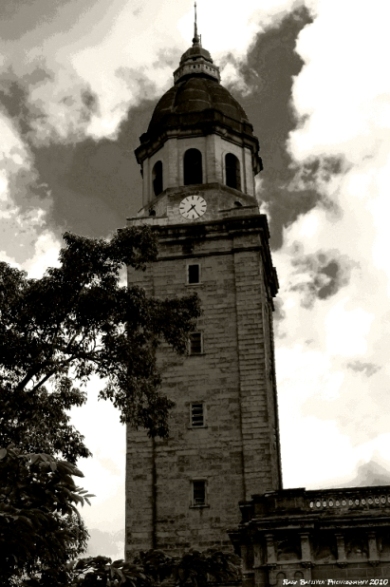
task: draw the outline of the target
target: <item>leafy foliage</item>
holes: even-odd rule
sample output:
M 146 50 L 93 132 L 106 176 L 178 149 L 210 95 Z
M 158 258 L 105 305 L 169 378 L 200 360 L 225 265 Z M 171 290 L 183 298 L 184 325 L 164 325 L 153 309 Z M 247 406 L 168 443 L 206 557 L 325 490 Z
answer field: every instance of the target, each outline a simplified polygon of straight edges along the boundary
M 85 393 L 80 389 L 94 374 L 101 378 L 103 387 L 100 397 L 111 400 L 119 410 L 121 421 L 146 428 L 150 435 L 168 435 L 167 418 L 171 402 L 159 392 L 160 377 L 156 363 L 156 349 L 164 341 L 179 353 L 185 352 L 187 337 L 199 312 L 197 297 L 167 300 L 150 299 L 141 287 L 119 285 L 123 265 L 141 270 L 157 256 L 156 244 L 148 228 L 131 228 L 121 231 L 109 241 L 88 239 L 68 234 L 64 235 L 65 247 L 60 251 L 60 266 L 48 269 L 42 279 L 29 279 L 24 272 L 0 262 L 0 549 L 4 572 L 20 576 L 25 571 L 30 573 L 30 586 L 34 567 L 40 576 L 38 585 L 60 585 L 66 575 L 64 564 L 81 551 L 86 537 L 86 532 L 75 506 L 89 499 L 73 482 L 72 475 L 81 475 L 75 466 L 78 458 L 90 455 L 81 435 L 71 424 L 68 410 L 85 402 Z
M 0 450 L 0 583 L 6 585 L 6 581 L 27 573 L 32 576 L 38 571 L 40 578 L 39 585 L 52 585 L 53 575 L 60 585 L 61 575 L 57 571 L 70 559 L 82 551 L 86 543 L 87 533 L 75 505 L 88 503 L 89 494 L 75 485 L 73 477 L 83 475 L 72 463 L 55 459 L 47 454 L 24 454 L 12 445 Z M 67 581 L 67 575 L 62 578 Z
M 124 263 L 140 270 L 157 256 L 155 241 L 147 228 L 130 228 L 122 231 L 109 242 L 83 238 L 68 234 L 64 235 L 66 246 L 60 252 L 60 267 L 49 269 L 41 279 L 28 279 L 25 273 L 0 262 L 0 376 L 5 408 L 0 417 L 0 447 L 12 442 L 20 443 L 24 435 L 31 450 L 41 451 L 46 437 L 50 437 L 58 453 L 65 450 L 66 458 L 74 462 L 76 458 L 88 454 L 79 434 L 70 426 L 64 411 L 74 405 L 81 405 L 85 398 L 73 382 L 85 383 L 94 373 L 107 382 L 101 396 L 109 399 L 121 410 L 121 420 L 146 427 L 152 435 L 167 435 L 167 416 L 171 403 L 157 391 L 160 380 L 155 357 L 155 350 L 164 338 L 179 354 L 185 351 L 187 338 L 193 320 L 199 313 L 197 298 L 193 296 L 181 299 L 159 300 L 148 298 L 143 289 L 135 286 L 125 287 L 119 285 L 120 272 Z M 43 388 L 49 381 L 54 390 L 49 393 Z
M 205 587 L 210 583 L 237 584 L 241 579 L 241 562 L 238 556 L 212 549 L 202 552 L 193 550 L 184 555 L 180 560 L 176 560 L 159 550 L 152 550 L 142 553 L 131 562 L 120 560 L 113 562 L 107 557 L 91 557 L 78 561 L 74 569 L 74 576 L 70 587 L 97 587 L 101 586 L 144 587 L 154 587 L 158 585 L 175 585 L 179 587 Z
M 240 558 L 236 555 L 231 553 L 227 553 L 214 549 L 209 549 L 202 552 L 193 550 L 183 556 L 175 570 L 176 582 L 180 587 L 188 586 L 199 587 L 206 587 L 209 582 L 226 584 L 239 582 L 241 578 L 241 563 Z

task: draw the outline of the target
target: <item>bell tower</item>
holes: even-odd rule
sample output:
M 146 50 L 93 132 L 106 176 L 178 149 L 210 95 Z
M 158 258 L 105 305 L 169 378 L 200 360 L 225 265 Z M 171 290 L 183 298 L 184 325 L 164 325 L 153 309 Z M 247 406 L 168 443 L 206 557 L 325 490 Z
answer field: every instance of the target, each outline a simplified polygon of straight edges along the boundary
M 188 357 L 176 357 L 167 348 L 159 351 L 163 380 L 162 391 L 175 403 L 170 420 L 170 436 L 166 439 L 150 439 L 143 430 L 127 429 L 126 553 L 155 548 L 178 554 L 189 548 L 231 548 L 226 530 L 237 525 L 240 519 L 239 502 L 250 499 L 253 494 L 281 489 L 281 476 L 272 321 L 273 299 L 278 287 L 277 276 L 271 260 L 267 219 L 260 213 L 255 197 L 255 176 L 262 168 L 257 138 L 244 110 L 220 83 L 219 69 L 201 43 L 195 19 L 193 45 L 184 53 L 174 74 L 174 84 L 158 102 L 146 133 L 142 135 L 135 153 L 143 175 L 143 206 L 136 218 L 128 219 L 129 226 L 150 224 L 159 242 L 158 260 L 143 273 L 133 271 L 129 278 L 152 295 L 160 298 L 180 296 L 196 291 L 201 301 L 202 315 L 188 343 Z

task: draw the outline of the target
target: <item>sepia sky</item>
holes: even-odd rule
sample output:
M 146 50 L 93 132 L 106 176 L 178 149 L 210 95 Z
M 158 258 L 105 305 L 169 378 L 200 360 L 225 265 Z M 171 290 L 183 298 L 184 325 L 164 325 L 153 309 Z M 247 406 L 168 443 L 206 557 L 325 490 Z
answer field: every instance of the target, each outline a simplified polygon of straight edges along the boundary
M 309 488 L 390 482 L 390 228 L 390 78 L 388 73 L 390 5 L 387 0 L 241 0 L 237 5 L 219 0 L 198 1 L 198 23 L 203 43 L 221 69 L 223 83 L 244 107 L 260 140 L 264 169 L 258 179 L 257 192 L 262 211 L 268 214 L 272 236 L 273 257 L 281 286 L 275 313 L 276 347 L 284 486 Z M 191 0 L 93 0 L 2 0 L 0 10 L 0 257 L 39 278 L 47 266 L 55 264 L 62 234 L 66 229 L 85 236 L 107 237 L 141 206 L 140 174 L 133 153 L 141 133 L 145 131 L 158 97 L 173 84 L 172 73 L 192 39 L 193 8 Z M 79 464 L 86 475 L 83 485 L 96 495 L 93 506 L 82 511 L 93 536 L 92 554 L 120 555 L 124 505 L 124 430 L 113 407 L 95 400 L 100 381 L 94 379 L 89 386 L 89 405 L 74 411 L 74 422 L 83 433 L 95 458 Z

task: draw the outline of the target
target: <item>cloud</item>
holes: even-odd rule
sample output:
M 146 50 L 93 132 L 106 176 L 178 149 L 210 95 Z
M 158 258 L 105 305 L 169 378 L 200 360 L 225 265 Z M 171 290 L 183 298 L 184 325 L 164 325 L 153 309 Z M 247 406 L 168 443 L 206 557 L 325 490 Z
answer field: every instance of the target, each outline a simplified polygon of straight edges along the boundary
M 1 39 L 9 41 L 18 40 L 29 32 L 44 27 L 50 28 L 58 18 L 64 19 L 66 15 L 71 16 L 71 20 L 76 20 L 79 13 L 77 10 L 77 4 L 72 0 L 64 0 L 54 3 L 49 0 L 31 0 L 33 1 L 20 0 L 16 3 L 11 0 L 3 0 L 0 7 L 0 25 Z M 68 5 L 72 4 L 73 11 L 65 10 Z
M 90 535 L 86 556 L 97 556 L 101 555 L 110 557 L 113 560 L 124 559 L 124 544 L 125 532 L 124 528 L 118 531 L 103 531 L 97 528 L 92 528 L 88 530 Z
M 354 163 L 360 163 L 363 157 L 371 156 L 387 133 L 390 124 L 388 99 L 389 81 L 383 74 L 381 59 L 388 54 L 390 43 L 384 24 L 390 16 L 389 6 L 380 0 L 374 0 L 368 12 L 364 5 L 348 0 L 341 5 L 335 0 L 319 0 L 311 3 L 316 14 L 315 20 L 299 34 L 297 50 L 305 64 L 300 74 L 295 80 L 293 91 L 294 108 L 301 124 L 291 135 L 290 142 L 295 158 L 303 159 L 309 157 L 333 154 L 337 156 L 341 154 Z M 324 42 L 328 48 L 324 52 Z M 331 43 L 329 34 L 331 30 Z
M 390 485 L 390 466 L 384 466 L 379 462 L 377 461 L 378 455 L 368 462 L 359 464 L 356 472 L 356 476 L 344 485 L 350 487 L 355 487 L 379 485 Z
M 370 377 L 376 373 L 381 367 L 372 363 L 359 361 L 357 360 L 347 364 L 348 368 L 354 370 L 352 371 L 360 372 L 364 373 L 367 377 Z
M 85 137 L 89 125 L 93 116 L 97 114 L 99 109 L 97 96 L 93 94 L 88 85 L 71 73 L 63 68 L 59 68 L 56 72 L 51 71 L 41 59 L 29 66 L 29 70 L 22 75 L 18 75 L 11 66 L 0 74 L 0 101 L 5 111 L 17 127 L 21 136 L 31 144 L 38 146 L 53 143 L 69 142 L 74 143 Z
M 271 21 L 266 29 L 256 35 L 245 59 L 236 58 L 233 62 L 235 68 L 239 67 L 238 82 L 233 79 L 230 86 L 233 94 L 243 106 L 254 127 L 255 134 L 259 137 L 264 168 L 258 193 L 263 209 L 270 217 L 271 243 L 273 248 L 278 248 L 282 245 L 283 229 L 315 206 L 321 197 L 315 184 L 296 185 L 297 168 L 293 166 L 293 158 L 287 148 L 287 141 L 289 134 L 296 126 L 296 118 L 291 103 L 293 80 L 299 73 L 304 63 L 295 50 L 298 35 L 313 19 L 306 8 L 299 6 L 287 14 L 281 13 L 275 22 Z
M 98 108 L 98 100 L 80 80 L 64 79 L 61 89 L 54 74 L 40 64 L 31 69 L 28 75 L 19 77 L 10 68 L 0 76 L 0 106 L 4 108 L 0 120 L 4 140 L 1 161 L 2 192 L 7 191 L 8 208 L 14 206 L 14 229 L 10 222 L 5 230 L 10 231 L 31 229 L 31 217 L 40 218 L 41 230 L 49 229 L 58 238 L 66 229 L 88 236 L 105 236 L 124 224 L 126 217 L 137 212 L 141 198 L 141 179 L 133 151 L 138 144 L 138 136 L 144 131 L 150 117 L 154 103 L 143 101 L 143 106 L 133 109 L 119 127 L 117 140 L 101 139 L 96 141 L 87 136 L 90 123 Z M 25 247 L 25 256 L 34 254 Z
M 284 441 L 288 456 L 298 466 L 291 443 L 295 442 L 296 455 L 304 450 L 302 438 L 310 436 L 322 458 L 326 449 L 335 452 L 337 443 L 343 448 L 335 460 L 334 471 L 324 470 L 323 478 L 338 477 L 341 484 L 351 480 L 337 472 L 341 461 L 349 467 L 357 467 L 359 460 L 369 461 L 380 447 L 383 453 L 383 466 L 390 468 L 389 458 L 383 450 L 388 424 L 388 390 L 390 383 L 387 353 L 390 318 L 388 308 L 390 291 L 389 234 L 386 220 L 389 214 L 388 191 L 390 172 L 389 141 L 390 81 L 383 73 L 390 43 L 383 24 L 389 18 L 389 6 L 376 0 L 368 14 L 364 6 L 348 1 L 341 7 L 339 2 L 318 0 L 306 3 L 313 17 L 299 32 L 295 50 L 301 61 L 291 89 L 291 111 L 294 122 L 288 134 L 286 159 L 290 175 L 286 173 L 286 185 L 281 197 L 275 190 L 270 208 L 283 234 L 274 257 L 281 285 L 281 319 L 277 324 L 277 372 L 281 411 L 282 446 Z M 320 472 L 300 471 L 307 484 L 320 483 Z M 299 439 L 292 440 L 296 431 L 290 422 L 292 413 L 296 416 Z M 296 192 L 307 203 L 306 209 L 297 205 Z M 283 216 L 277 211 L 281 202 L 289 209 Z M 348 448 L 341 439 L 348 439 Z
M 41 186 L 37 183 L 38 177 L 34 164 L 32 153 L 28 146 L 20 137 L 17 127 L 5 114 L 0 111 L 0 133 L 2 137 L 2 144 L 0 148 L 0 200 L 1 204 L 0 219 L 0 231 L 2 239 L 0 247 L 4 249 L 4 256 L 10 262 L 27 268 L 34 263 L 33 258 L 39 255 L 42 264 L 41 255 L 42 251 L 39 242 L 42 243 L 44 239 L 50 239 L 50 250 L 58 250 L 58 244 L 53 236 L 48 232 L 46 220 L 50 205 L 41 200 L 39 193 L 46 186 Z
M 29 153 L 36 184 L 47 188 L 38 190 L 32 180 L 27 194 L 20 195 L 18 203 L 21 214 L 39 199 L 39 207 L 45 210 L 45 224 L 58 239 L 65 229 L 89 236 L 105 236 L 123 225 L 125 218 L 136 213 L 141 204 L 141 180 L 133 152 L 138 145 L 138 138 L 147 127 L 157 98 L 172 82 L 172 71 L 177 65 L 182 51 L 177 38 L 162 28 L 152 33 L 148 19 L 151 11 L 156 10 L 155 18 L 161 13 L 154 1 L 130 14 L 128 6 L 118 0 L 115 9 L 111 9 L 112 20 L 104 20 L 107 16 L 100 2 L 96 3 L 90 17 L 97 11 L 94 27 L 100 29 L 100 36 L 89 30 L 81 45 L 76 35 L 88 13 L 78 13 L 79 19 L 71 19 L 70 10 L 72 2 L 65 4 L 42 25 L 48 34 L 38 42 L 37 31 L 33 28 L 22 40 L 30 48 L 24 56 L 8 51 L 8 62 L 0 76 L 0 100 L 6 114 Z M 291 79 L 299 64 L 296 57 L 286 58 L 294 44 L 297 34 L 308 18 L 302 10 L 285 17 L 289 2 L 277 2 L 264 16 L 261 28 L 254 17 L 250 34 L 242 37 L 241 57 L 222 56 L 228 37 L 220 32 L 219 48 L 222 64 L 233 64 L 236 72 L 240 69 L 241 86 L 232 72 L 231 83 L 252 96 L 247 103 L 252 104 L 254 95 L 265 82 L 256 68 L 260 45 L 267 55 L 274 54 L 274 61 L 283 60 L 286 89 L 291 90 Z M 269 31 L 255 42 L 247 61 L 244 57 L 244 48 L 251 44 L 263 27 Z M 127 27 L 132 23 L 139 34 L 128 39 L 124 34 L 124 17 L 128 18 Z M 244 24 L 255 10 L 255 3 L 248 2 L 241 14 Z M 168 12 L 161 12 L 162 22 L 175 14 L 176 21 L 182 8 L 170 7 Z M 286 90 L 278 102 L 279 114 L 285 109 L 289 96 Z M 276 96 L 281 78 L 280 74 L 272 78 L 271 91 Z M 231 27 L 235 17 L 232 12 L 223 11 Z M 274 129 L 269 128 L 264 132 L 266 140 L 272 140 Z M 266 189 L 272 196 L 279 182 L 272 179 L 273 189 Z M 260 68 L 260 74 L 273 69 L 269 65 Z M 275 224 L 280 234 L 281 224 L 275 214 Z M 297 213 L 306 207 L 307 202 L 297 206 Z M 60 23 L 64 16 L 68 29 Z M 209 39 L 213 46 L 215 35 Z
M 87 236 L 97 237 L 106 236 L 125 224 L 126 218 L 135 214 L 141 206 L 142 189 L 140 171 L 133 152 L 138 145 L 138 138 L 146 128 L 151 116 L 154 102 L 145 101 L 138 107 L 131 109 L 126 120 L 121 123 L 116 140 L 102 139 L 96 141 L 90 138 L 86 138 L 76 144 L 55 144 L 45 147 L 34 147 L 35 166 L 41 180 L 49 185 L 51 190 L 50 198 L 51 206 L 49 221 L 53 229 L 61 232 L 65 229 Z
M 293 282 L 290 287 L 290 291 L 296 291 L 301 293 L 301 304 L 307 308 L 312 308 L 316 300 L 325 300 L 338 293 L 341 288 L 348 285 L 353 264 L 349 258 L 341 255 L 337 250 L 324 251 L 320 250 L 313 254 L 300 254 L 300 248 L 297 244 L 292 253 L 291 263 L 293 270 L 292 276 Z

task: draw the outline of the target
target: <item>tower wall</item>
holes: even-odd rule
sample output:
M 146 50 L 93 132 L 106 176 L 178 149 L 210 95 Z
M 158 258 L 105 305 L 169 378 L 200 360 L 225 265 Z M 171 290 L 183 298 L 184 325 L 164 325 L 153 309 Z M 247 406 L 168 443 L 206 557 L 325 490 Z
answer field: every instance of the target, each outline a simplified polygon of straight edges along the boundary
M 140 138 L 140 144 L 135 153 L 143 173 L 143 207 L 138 217 L 128 221 L 131 226 L 151 225 L 160 244 L 158 258 L 145 273 L 129 271 L 129 282 L 141 284 L 149 295 L 161 298 L 180 296 L 197 291 L 203 312 L 189 341 L 189 356 L 178 357 L 165 345 L 158 350 L 158 362 L 162 377 L 162 391 L 176 404 L 171 413 L 169 438 L 152 440 L 142 431 L 127 430 L 126 540 L 128 552 L 160 547 L 178 554 L 188 548 L 231 547 L 226 530 L 239 522 L 238 503 L 255 493 L 280 489 L 281 482 L 271 314 L 273 297 L 277 289 L 277 277 L 271 261 L 266 218 L 260 214 L 255 197 L 255 176 L 262 168 L 258 142 L 244 109 L 220 83 L 219 71 L 195 31 L 192 46 L 184 53 L 174 74 L 174 85 L 159 99 L 147 130 Z M 200 281 L 188 280 L 189 264 L 200 266 Z M 202 175 L 199 153 L 190 153 L 183 159 L 187 149 L 198 149 L 202 155 Z
M 280 468 L 278 455 L 275 377 L 273 366 L 273 344 L 269 321 L 272 308 L 269 282 L 273 277 L 264 259 L 269 255 L 265 217 L 259 215 L 248 218 L 232 218 L 219 222 L 190 225 L 158 226 L 159 219 L 150 219 L 149 223 L 156 226 L 159 243 L 159 258 L 145 273 L 131 272 L 129 280 L 145 287 L 148 293 L 162 298 L 197 293 L 201 299 L 202 315 L 196 328 L 203 333 L 204 354 L 178 357 L 166 347 L 161 348 L 158 358 L 163 377 L 162 391 L 175 402 L 170 421 L 170 435 L 168 439 L 149 439 L 143 431 L 128 430 L 127 463 L 127 548 L 134 551 L 155 547 L 180 553 L 188 548 L 230 547 L 226 530 L 239 522 L 238 502 L 256 493 L 280 488 Z M 190 424 L 190 402 L 204 402 L 206 413 L 205 428 L 192 428 Z M 193 480 L 205 480 L 207 493 L 206 504 L 201 507 L 192 505 L 192 484 Z M 192 286 L 186 283 L 187 263 L 200 263 L 201 283 Z

